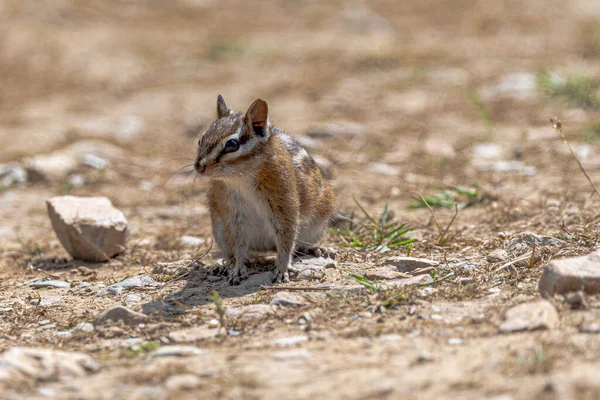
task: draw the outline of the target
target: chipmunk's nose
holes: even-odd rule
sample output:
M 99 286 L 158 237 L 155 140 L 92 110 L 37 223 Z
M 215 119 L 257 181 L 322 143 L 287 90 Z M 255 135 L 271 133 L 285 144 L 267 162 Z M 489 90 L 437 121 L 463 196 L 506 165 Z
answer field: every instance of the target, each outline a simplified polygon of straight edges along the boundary
M 205 172 L 206 168 L 206 165 L 199 160 L 196 160 L 194 167 L 197 172 L 201 174 Z

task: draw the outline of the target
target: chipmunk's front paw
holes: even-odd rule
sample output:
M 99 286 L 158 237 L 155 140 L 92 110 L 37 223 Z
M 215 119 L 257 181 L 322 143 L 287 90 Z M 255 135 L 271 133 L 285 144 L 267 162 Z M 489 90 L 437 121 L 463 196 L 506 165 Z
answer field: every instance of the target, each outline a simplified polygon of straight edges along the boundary
M 304 253 L 304 254 L 313 256 L 318 257 L 330 258 L 335 260 L 338 254 L 339 253 L 335 250 L 331 248 L 319 247 L 316 247 L 312 248 L 308 248 L 300 250 Z
M 277 283 L 286 283 L 290 281 L 289 274 L 290 273 L 286 270 L 287 271 L 281 271 L 278 269 L 274 272 L 274 276 L 272 281 L 274 284 Z
M 230 285 L 239 285 L 240 283 L 248 278 L 247 266 L 245 265 L 240 266 L 236 265 L 231 271 L 228 276 L 227 280 Z
M 230 271 L 231 271 L 229 267 L 217 265 L 209 269 L 208 274 L 214 276 L 221 276 L 219 277 L 227 276 Z

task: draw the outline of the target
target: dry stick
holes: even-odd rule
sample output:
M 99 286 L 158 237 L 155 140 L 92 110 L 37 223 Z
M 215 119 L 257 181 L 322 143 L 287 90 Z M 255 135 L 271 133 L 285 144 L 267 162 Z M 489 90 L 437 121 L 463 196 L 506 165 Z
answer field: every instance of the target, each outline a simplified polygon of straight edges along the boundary
M 494 273 L 496 273 L 520 261 L 531 259 L 531 254 L 526 254 L 523 256 L 521 256 L 511 261 L 506 263 L 494 270 Z
M 272 286 L 267 286 L 263 285 L 259 288 L 266 290 L 277 291 L 328 291 L 333 289 L 335 289 L 331 287 L 327 288 L 305 287 L 291 287 L 281 286 L 279 285 L 274 287 Z
M 571 154 L 575 159 L 586 178 L 594 190 L 594 193 L 600 196 L 600 192 L 594 183 L 578 157 L 573 150 L 570 144 L 567 140 L 563 132 L 562 127 L 562 123 L 559 118 L 551 118 L 550 121 L 552 124 L 554 130 L 555 130 L 562 140 L 567 146 Z

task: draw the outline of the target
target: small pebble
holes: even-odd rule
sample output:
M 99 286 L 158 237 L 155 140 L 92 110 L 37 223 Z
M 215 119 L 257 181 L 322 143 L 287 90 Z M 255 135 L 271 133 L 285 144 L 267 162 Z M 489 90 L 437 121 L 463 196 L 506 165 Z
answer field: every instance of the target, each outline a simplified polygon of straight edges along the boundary
M 208 327 L 212 329 L 217 328 L 218 328 L 220 324 L 218 320 L 213 318 L 208 323 Z

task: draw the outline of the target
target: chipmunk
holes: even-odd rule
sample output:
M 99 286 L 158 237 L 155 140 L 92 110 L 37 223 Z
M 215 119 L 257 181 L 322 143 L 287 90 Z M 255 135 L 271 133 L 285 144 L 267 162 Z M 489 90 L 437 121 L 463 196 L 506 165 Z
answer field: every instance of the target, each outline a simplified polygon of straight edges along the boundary
M 324 179 L 319 168 L 303 147 L 293 138 L 272 125 L 269 119 L 267 102 L 258 98 L 250 106 L 245 114 L 233 112 L 219 93 L 217 100 L 217 119 L 203 132 L 199 141 L 194 167 L 198 175 L 209 178 L 208 205 L 212 223 L 213 236 L 223 253 L 226 267 L 233 267 L 228 274 L 228 282 L 235 286 L 248 277 L 248 251 L 277 251 L 274 283 L 289 282 L 289 271 L 298 272 L 290 267 L 294 250 L 313 250 L 323 235 L 329 220 L 335 208 L 335 197 L 330 183 Z

